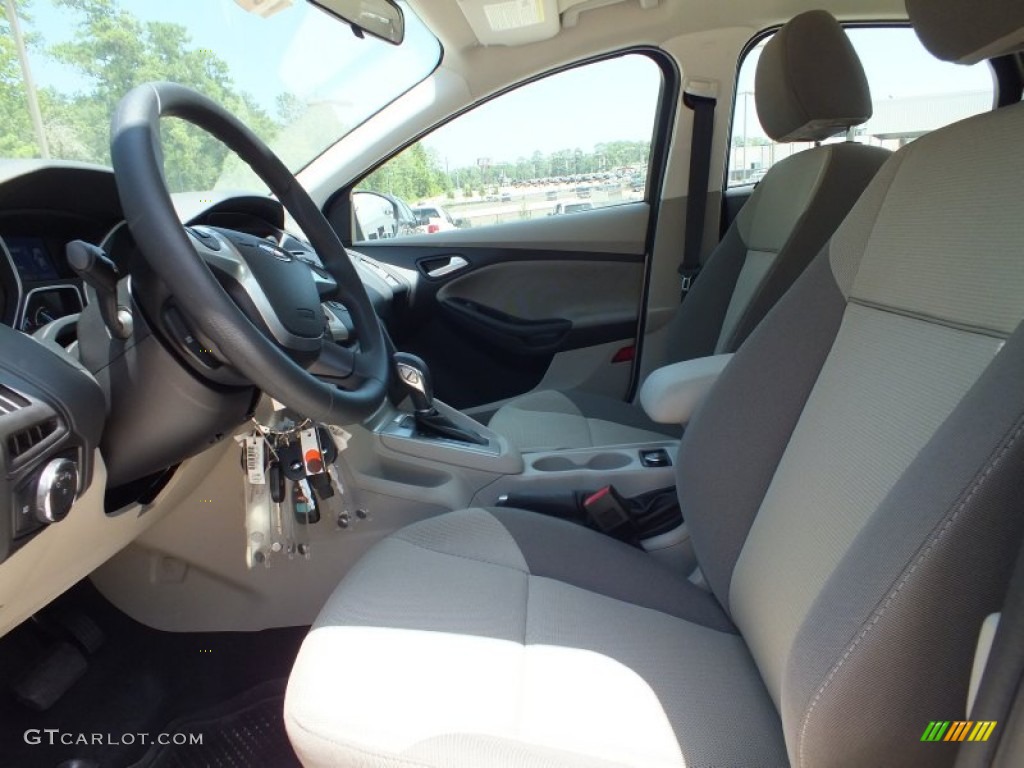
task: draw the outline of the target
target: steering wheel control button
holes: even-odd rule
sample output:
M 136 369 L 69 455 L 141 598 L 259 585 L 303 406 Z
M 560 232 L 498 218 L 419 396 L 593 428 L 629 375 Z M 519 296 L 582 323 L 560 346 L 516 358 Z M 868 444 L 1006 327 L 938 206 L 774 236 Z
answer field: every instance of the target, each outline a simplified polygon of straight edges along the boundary
M 36 484 L 35 503 L 35 513 L 38 520 L 48 524 L 58 522 L 67 516 L 76 498 L 79 480 L 79 472 L 77 464 L 68 458 L 53 459 L 42 471 Z

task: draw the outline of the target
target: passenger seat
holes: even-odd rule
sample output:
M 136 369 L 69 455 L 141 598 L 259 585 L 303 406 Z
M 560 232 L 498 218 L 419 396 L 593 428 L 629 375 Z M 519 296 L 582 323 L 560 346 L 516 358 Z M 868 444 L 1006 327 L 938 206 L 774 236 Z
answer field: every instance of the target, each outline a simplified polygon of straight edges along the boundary
M 712 254 L 671 322 L 673 335 L 669 363 L 735 351 L 827 242 L 888 156 L 888 150 L 849 142 L 811 148 L 778 162 L 769 170 Z M 867 79 L 858 57 L 841 26 L 826 10 L 801 13 L 781 28 L 763 50 L 756 70 L 756 108 L 765 133 L 777 142 L 817 142 L 868 121 L 873 112 Z M 498 408 L 488 425 L 523 451 L 566 449 L 664 440 L 679 429 L 650 421 L 639 405 L 588 392 L 543 390 L 528 393 Z

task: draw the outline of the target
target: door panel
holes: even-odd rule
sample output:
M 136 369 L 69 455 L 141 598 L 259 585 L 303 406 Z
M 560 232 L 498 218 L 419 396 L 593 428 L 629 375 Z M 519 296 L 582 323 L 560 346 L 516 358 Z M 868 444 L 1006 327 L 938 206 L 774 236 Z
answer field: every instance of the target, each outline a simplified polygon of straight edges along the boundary
M 509 238 L 538 228 L 539 221 L 489 227 L 474 231 L 442 232 L 435 236 L 392 239 L 356 245 L 356 250 L 386 266 L 397 267 L 414 283 L 403 306 L 396 308 L 389 326 L 396 347 L 422 356 L 432 368 L 437 396 L 457 408 L 477 406 L 521 394 L 542 382 L 556 356 L 575 350 L 593 350 L 586 356 L 591 370 L 580 384 L 607 391 L 607 382 L 624 382 L 613 393 L 623 397 L 631 361 L 613 362 L 616 350 L 633 344 L 645 267 L 642 245 L 647 225 L 646 204 L 636 204 L 553 218 L 541 224 L 545 239 L 532 239 L 529 233 L 503 246 L 487 244 L 499 234 Z M 633 242 L 634 253 L 609 253 L 606 234 L 615 230 L 619 242 Z M 458 236 L 474 235 L 473 244 L 463 244 Z
M 438 396 L 455 407 L 466 408 L 508 398 L 552 380 L 624 397 L 632 367 L 632 355 L 617 353 L 635 337 L 647 266 L 652 200 L 658 198 L 674 117 L 679 75 L 676 64 L 657 49 L 639 48 L 608 53 L 512 86 L 416 138 L 338 194 L 326 213 L 345 243 L 382 264 L 393 266 L 410 285 L 401 295 L 388 323 L 396 347 L 421 355 L 431 367 Z M 358 238 L 364 227 L 354 227 L 350 196 L 357 191 L 374 192 L 388 200 L 405 201 L 416 218 L 413 228 L 396 222 L 368 227 L 377 237 Z

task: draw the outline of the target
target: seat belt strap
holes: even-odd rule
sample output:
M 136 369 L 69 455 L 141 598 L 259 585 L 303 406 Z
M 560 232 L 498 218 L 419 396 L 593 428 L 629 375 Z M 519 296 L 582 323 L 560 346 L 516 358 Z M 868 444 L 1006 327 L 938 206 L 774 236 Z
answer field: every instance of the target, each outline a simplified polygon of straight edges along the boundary
M 683 102 L 693 113 L 685 237 L 683 258 L 678 268 L 681 279 L 681 300 L 685 298 L 701 268 L 701 253 L 704 234 L 712 148 L 714 136 L 714 114 L 717 103 L 717 83 L 711 81 L 689 80 L 685 86 Z

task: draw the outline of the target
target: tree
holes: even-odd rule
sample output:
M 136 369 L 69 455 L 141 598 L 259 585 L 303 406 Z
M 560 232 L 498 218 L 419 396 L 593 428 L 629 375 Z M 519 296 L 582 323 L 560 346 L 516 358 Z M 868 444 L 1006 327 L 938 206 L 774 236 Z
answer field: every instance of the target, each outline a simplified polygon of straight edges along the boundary
M 392 194 L 412 202 L 425 198 L 439 195 L 453 189 L 453 185 L 435 152 L 426 148 L 422 143 L 417 142 L 392 158 L 384 165 L 366 178 L 360 186 L 361 189 Z
M 0 157 L 29 157 L 38 156 L 40 151 L 34 135 L 26 104 L 26 96 L 23 78 L 12 33 L 5 13 L 0 12 L 0 112 L 3 116 L 3 129 L 0 133 Z M 22 22 L 28 21 L 25 11 L 28 3 L 22 2 L 15 9 Z
M 77 18 L 75 40 L 50 47 L 49 55 L 83 74 L 90 85 L 84 92 L 72 94 L 46 93 L 43 106 L 49 130 L 58 135 L 74 135 L 77 141 L 61 147 L 63 157 L 109 164 L 109 121 L 120 98 L 134 86 L 148 81 L 167 80 L 193 87 L 229 109 L 259 135 L 266 137 L 276 133 L 277 124 L 246 94 L 236 89 L 225 62 L 209 50 L 195 48 L 186 27 L 168 22 L 142 22 L 110 0 L 54 0 Z M 208 134 L 180 120 L 165 120 L 161 126 L 167 181 L 172 190 L 211 189 L 221 174 L 229 149 Z

